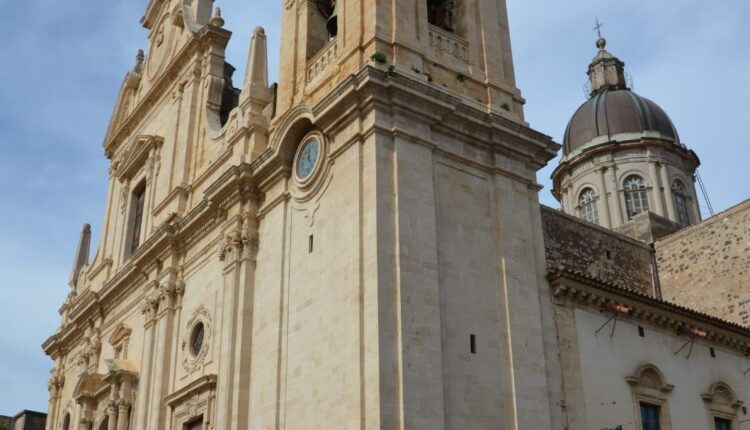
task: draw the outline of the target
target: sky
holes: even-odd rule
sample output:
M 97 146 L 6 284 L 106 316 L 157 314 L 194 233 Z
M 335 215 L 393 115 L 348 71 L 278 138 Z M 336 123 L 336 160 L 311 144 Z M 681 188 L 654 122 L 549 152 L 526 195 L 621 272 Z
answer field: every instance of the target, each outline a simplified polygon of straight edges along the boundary
M 108 163 L 101 145 L 124 74 L 133 66 L 137 49 L 147 47 L 147 32 L 138 24 L 148 0 L 119 0 L 115 2 L 42 0 L 15 2 L 0 0 L 0 26 L 5 36 L 0 48 L 0 178 L 5 198 L 0 200 L 0 395 L 0 415 L 11 415 L 23 409 L 46 411 L 48 402 L 47 382 L 52 364 L 39 346 L 60 326 L 58 310 L 69 290 L 68 278 L 82 224 L 93 225 L 93 256 L 103 218 Z M 597 16 L 603 23 L 609 51 L 624 61 L 636 92 L 660 104 L 671 117 L 685 143 L 702 158 L 701 173 L 715 211 L 724 210 L 750 197 L 747 162 L 750 158 L 750 140 L 745 126 L 750 122 L 750 85 L 746 82 L 750 65 L 750 3 L 746 0 L 652 0 L 507 0 L 518 85 L 527 99 L 526 118 L 531 126 L 561 142 L 566 123 L 584 100 L 587 66 L 596 53 L 594 26 Z M 217 0 L 228 29 L 234 33 L 226 56 L 236 66 L 235 85 L 241 84 L 252 28 L 263 25 L 269 37 L 271 76 L 277 76 L 281 0 Z M 558 208 L 549 190 L 554 161 L 539 173 L 541 202 Z

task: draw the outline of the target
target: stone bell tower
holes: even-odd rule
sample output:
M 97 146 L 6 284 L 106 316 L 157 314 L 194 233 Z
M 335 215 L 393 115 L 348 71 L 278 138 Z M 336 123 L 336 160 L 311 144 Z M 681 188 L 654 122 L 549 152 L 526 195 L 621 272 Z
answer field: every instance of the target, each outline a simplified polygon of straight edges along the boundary
M 278 103 L 277 112 L 282 112 L 301 102 L 314 102 L 326 96 L 333 87 L 355 71 L 372 62 L 374 54 L 381 64 L 412 75 L 419 80 L 433 82 L 440 87 L 463 96 L 473 104 L 518 119 L 522 119 L 524 101 L 516 88 L 505 1 L 419 0 L 396 2 L 380 0 L 284 0 Z
M 543 250 L 536 174 L 559 149 L 551 139 L 529 128 L 523 120 L 523 99 L 515 85 L 505 0 L 335 0 L 284 0 L 279 81 L 269 143 L 279 158 L 275 175 L 261 182 L 262 201 L 257 279 L 282 283 L 281 296 L 264 302 L 286 300 L 282 314 L 280 355 L 254 358 L 253 367 L 275 370 L 256 383 L 259 398 L 271 398 L 271 386 L 283 394 L 281 415 L 269 401 L 253 404 L 251 415 L 257 423 L 279 423 L 288 428 L 329 428 L 333 426 L 392 429 L 449 429 L 464 428 L 551 429 L 558 409 L 551 406 L 544 345 L 546 319 Z M 265 273 L 264 264 L 283 261 L 283 270 Z

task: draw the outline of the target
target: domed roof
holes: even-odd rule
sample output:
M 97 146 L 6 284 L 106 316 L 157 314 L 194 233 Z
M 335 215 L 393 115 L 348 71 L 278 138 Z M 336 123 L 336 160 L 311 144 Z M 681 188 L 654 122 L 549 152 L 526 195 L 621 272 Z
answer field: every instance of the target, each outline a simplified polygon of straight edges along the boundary
M 564 154 L 567 155 L 598 137 L 603 136 L 611 137 L 619 134 L 630 133 L 656 132 L 663 138 L 668 138 L 679 144 L 679 136 L 671 120 L 661 107 L 647 98 L 640 96 L 628 89 L 604 89 L 593 94 L 576 112 L 567 127 L 564 138 Z
M 665 138 L 680 144 L 678 134 L 672 122 L 665 112 L 655 103 L 638 95 L 629 89 L 625 78 L 624 63 L 605 50 L 607 42 L 601 37 L 596 44 L 599 50 L 589 67 L 588 73 L 591 85 L 591 97 L 578 109 L 569 123 L 565 133 L 563 150 L 566 155 L 602 136 L 606 138 L 601 143 L 615 141 L 614 136 L 622 134 L 641 134 L 648 133 L 653 137 Z

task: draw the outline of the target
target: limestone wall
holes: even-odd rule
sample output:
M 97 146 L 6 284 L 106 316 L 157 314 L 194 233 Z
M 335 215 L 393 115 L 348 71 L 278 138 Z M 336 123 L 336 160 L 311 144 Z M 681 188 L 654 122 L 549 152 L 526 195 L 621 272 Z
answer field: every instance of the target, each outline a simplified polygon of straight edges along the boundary
M 662 291 L 665 299 L 746 326 L 750 326 L 750 199 L 737 206 L 702 223 L 656 243 L 656 251 Z
M 690 350 L 686 347 L 678 355 L 673 354 L 689 341 L 689 337 L 676 335 L 673 330 L 643 325 L 643 338 L 639 334 L 639 323 L 628 319 L 620 319 L 613 336 L 610 337 L 612 323 L 597 335 L 596 330 L 607 322 L 609 315 L 578 308 L 558 307 L 558 323 L 568 328 L 560 331 L 561 343 L 565 350 L 566 385 L 574 396 L 568 397 L 569 429 L 594 429 L 615 428 L 619 425 L 628 430 L 640 429 L 639 400 L 661 405 L 662 428 L 679 429 L 694 429 L 713 428 L 714 405 L 705 401 L 701 396 L 717 383 L 725 383 L 742 402 L 747 400 L 744 396 L 750 388 L 742 372 L 748 368 L 748 360 L 740 353 L 699 341 Z M 638 377 L 643 384 L 656 383 L 661 388 L 653 398 L 643 396 L 648 390 L 640 390 L 633 377 Z M 651 366 L 658 370 L 664 379 L 646 378 L 639 370 Z M 740 409 L 737 416 L 727 415 L 736 427 L 737 422 L 748 418 Z M 585 405 L 583 413 L 578 409 L 578 405 Z M 710 353 L 713 346 L 715 357 Z
M 547 207 L 542 206 L 542 216 L 547 263 L 549 268 L 564 267 L 621 287 L 640 291 L 647 294 L 654 294 L 652 267 L 653 260 L 651 250 L 648 246 L 613 232 L 578 219 Z

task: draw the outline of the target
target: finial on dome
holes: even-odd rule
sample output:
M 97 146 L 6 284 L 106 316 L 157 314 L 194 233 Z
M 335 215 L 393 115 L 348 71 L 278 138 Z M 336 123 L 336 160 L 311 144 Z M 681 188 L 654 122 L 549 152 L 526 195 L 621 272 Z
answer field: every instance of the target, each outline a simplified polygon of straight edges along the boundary
M 221 8 L 216 6 L 214 15 L 211 19 L 209 23 L 217 27 L 223 27 L 226 21 L 222 18 L 221 13 Z
M 598 37 L 596 44 L 599 51 L 590 65 L 588 73 L 590 78 L 591 86 L 591 95 L 603 90 L 614 89 L 627 89 L 627 85 L 624 72 L 624 63 L 606 51 L 607 41 L 602 35 L 602 29 L 603 25 L 597 17 L 595 26 L 593 30 L 597 33 Z
M 597 48 L 601 49 L 599 50 L 604 50 L 606 46 L 606 39 L 602 36 L 602 32 L 601 29 L 603 28 L 604 24 L 599 21 L 598 16 L 596 19 L 596 24 L 593 30 L 597 33 L 598 37 L 598 39 L 596 43 Z

